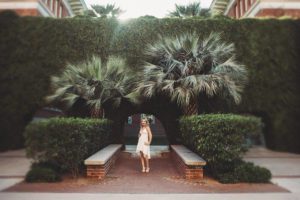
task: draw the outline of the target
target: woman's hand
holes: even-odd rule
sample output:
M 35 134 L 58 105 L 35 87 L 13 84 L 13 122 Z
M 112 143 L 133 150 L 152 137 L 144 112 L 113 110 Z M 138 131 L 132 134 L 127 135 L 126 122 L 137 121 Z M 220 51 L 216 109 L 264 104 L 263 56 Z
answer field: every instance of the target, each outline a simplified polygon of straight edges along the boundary
M 150 145 L 150 143 L 148 142 L 144 142 L 145 145 Z

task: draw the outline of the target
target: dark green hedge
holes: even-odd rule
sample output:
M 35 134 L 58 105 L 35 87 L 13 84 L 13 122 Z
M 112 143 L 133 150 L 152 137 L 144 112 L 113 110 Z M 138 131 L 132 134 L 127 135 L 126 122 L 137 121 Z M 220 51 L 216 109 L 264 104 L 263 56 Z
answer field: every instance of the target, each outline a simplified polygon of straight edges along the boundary
M 254 183 L 265 183 L 269 182 L 272 176 L 270 171 L 264 167 L 256 166 L 253 163 L 249 162 L 241 161 L 237 163 L 236 163 L 232 171 L 228 172 L 222 174 L 222 173 L 217 175 L 218 180 L 222 183 L 237 183 L 241 182 Z
M 246 138 L 252 135 L 258 135 L 262 130 L 262 123 L 260 119 L 252 116 L 244 116 L 229 114 L 205 114 L 203 115 L 197 115 L 189 117 L 182 117 L 179 122 L 180 128 L 180 133 L 183 139 L 182 143 L 189 147 L 208 162 L 207 169 L 211 174 L 212 176 L 225 183 L 242 182 L 268 182 L 270 178 L 269 174 L 270 174 L 269 170 L 262 168 L 258 168 L 253 165 L 242 162 L 242 155 L 247 149 L 245 142 Z M 267 175 L 260 179 L 258 178 L 260 173 Z
M 61 177 L 59 173 L 57 172 L 52 168 L 48 166 L 38 164 L 34 164 L 30 167 L 32 168 L 27 172 L 25 179 L 26 182 L 56 182 L 61 181 Z
M 235 43 L 238 61 L 246 65 L 249 70 L 249 83 L 244 92 L 242 104 L 238 106 L 228 105 L 221 101 L 212 102 L 212 99 L 204 99 L 209 102 L 200 101 L 201 111 L 208 112 L 223 112 L 250 113 L 262 117 L 266 126 L 264 130 L 267 146 L 273 149 L 300 152 L 300 135 L 298 131 L 300 127 L 298 120 L 300 117 L 300 49 L 300 20 L 282 19 L 244 19 L 240 20 L 222 19 L 165 19 L 145 18 L 141 17 L 120 25 L 117 31 L 117 36 L 113 48 L 116 52 L 127 57 L 130 64 L 138 69 L 139 65 L 144 58 L 143 53 L 146 44 L 153 42 L 157 39 L 157 34 L 168 35 L 179 34 L 186 31 L 199 33 L 200 36 L 208 35 L 211 31 L 223 32 L 223 40 Z
M 45 162 L 53 163 L 57 166 L 59 166 L 61 170 L 71 172 L 75 177 L 79 172 L 81 166 L 82 166 L 84 159 L 111 143 L 112 124 L 109 120 L 92 119 L 70 118 L 50 118 L 52 119 L 38 121 L 31 123 L 26 127 L 25 134 L 26 153 L 28 157 L 33 158 L 36 163 Z
M 22 133 L 25 127 L 32 119 L 34 113 L 44 105 L 43 98 L 48 92 L 49 88 L 49 76 L 58 73 L 63 69 L 66 62 L 78 62 L 93 54 L 99 55 L 105 59 L 108 55 L 110 43 L 117 22 L 113 20 L 73 19 L 63 19 L 59 20 L 51 18 L 33 17 L 18 18 L 9 12 L 0 13 L 0 91 L 1 95 L 0 102 L 1 107 L 0 122 L 0 150 L 19 147 L 23 144 Z
M 243 103 L 237 107 L 213 101 L 201 101 L 201 111 L 208 112 L 239 112 L 255 114 L 262 117 L 266 125 L 265 132 L 267 146 L 274 149 L 300 152 L 300 136 L 298 132 L 300 125 L 297 121 L 300 116 L 300 86 L 298 78 L 300 74 L 300 20 L 283 19 L 279 20 L 273 19 L 244 19 L 240 20 L 222 19 L 158 19 L 151 17 L 143 17 L 118 24 L 115 20 L 103 19 L 76 18 L 68 19 L 57 19 L 33 17 L 26 17 L 20 18 L 8 13 L 0 13 L 0 72 L 1 112 L 0 127 L 1 133 L 0 137 L 1 141 L 0 149 L 4 149 L 19 146 L 22 142 L 21 134 L 25 126 L 32 118 L 33 113 L 39 108 L 43 106 L 42 98 L 47 93 L 49 85 L 49 75 L 58 73 L 66 61 L 76 62 L 94 53 L 99 54 L 104 58 L 109 54 L 115 54 L 122 55 L 128 59 L 129 66 L 138 69 L 143 58 L 143 51 L 147 43 L 155 42 L 159 34 L 172 35 L 188 31 L 195 31 L 201 36 L 206 36 L 212 31 L 223 32 L 223 39 L 236 44 L 238 60 L 249 68 L 250 80 L 243 96 Z

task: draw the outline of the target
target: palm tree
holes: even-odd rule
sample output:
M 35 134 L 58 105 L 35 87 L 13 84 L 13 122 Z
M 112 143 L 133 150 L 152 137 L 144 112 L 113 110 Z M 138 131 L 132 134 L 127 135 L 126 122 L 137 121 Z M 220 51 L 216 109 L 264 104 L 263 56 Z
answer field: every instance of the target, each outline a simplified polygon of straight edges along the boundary
M 117 57 L 109 57 L 107 64 L 103 64 L 99 57 L 94 56 L 90 59 L 77 65 L 68 64 L 62 74 L 58 76 L 53 76 L 51 79 L 51 85 L 54 92 L 53 94 L 46 97 L 47 102 L 52 103 L 62 102 L 66 107 L 67 110 L 73 107 L 79 99 L 84 99 L 91 108 L 91 117 L 103 117 L 104 115 L 103 104 L 109 101 L 113 103 L 114 106 L 118 106 L 123 98 L 126 98 L 133 101 L 136 95 L 130 92 L 131 86 L 135 80 L 129 71 L 125 70 L 125 61 Z
M 231 97 L 236 103 L 240 102 L 241 98 L 240 94 L 247 79 L 247 72 L 244 66 L 235 62 L 234 46 L 221 41 L 220 33 L 212 33 L 202 41 L 196 33 L 182 34 L 184 35 L 169 38 L 160 36 L 159 41 L 152 45 L 147 45 L 146 54 L 148 57 L 148 61 L 144 67 L 144 75 L 143 80 L 136 89 L 139 92 L 145 97 L 150 98 L 155 95 L 163 94 L 166 95 L 173 101 L 183 108 L 183 113 L 186 115 L 198 114 L 198 106 L 199 94 L 204 94 L 210 97 L 215 95 L 219 95 L 225 98 Z
M 118 7 L 116 8 L 114 4 L 107 4 L 106 6 L 98 5 L 92 5 L 92 7 L 96 13 L 97 13 L 101 16 L 100 17 L 108 18 L 106 17 L 117 17 L 122 13 L 124 12 Z
M 196 3 L 191 3 L 186 6 L 182 5 L 179 5 L 175 4 L 175 11 L 170 12 L 169 15 L 171 17 L 177 17 L 181 18 L 192 17 L 199 16 L 208 17 L 210 14 L 208 9 L 201 9 L 200 4 L 199 2 L 194 2 Z

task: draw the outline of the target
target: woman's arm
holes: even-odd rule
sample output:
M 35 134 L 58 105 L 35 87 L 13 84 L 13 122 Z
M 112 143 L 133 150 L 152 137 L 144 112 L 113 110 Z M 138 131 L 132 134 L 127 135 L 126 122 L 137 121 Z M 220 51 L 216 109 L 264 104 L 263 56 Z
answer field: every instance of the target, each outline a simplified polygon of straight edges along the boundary
M 147 129 L 148 137 L 148 145 L 150 145 L 152 140 L 152 134 L 151 130 L 149 126 L 147 126 L 146 131 Z

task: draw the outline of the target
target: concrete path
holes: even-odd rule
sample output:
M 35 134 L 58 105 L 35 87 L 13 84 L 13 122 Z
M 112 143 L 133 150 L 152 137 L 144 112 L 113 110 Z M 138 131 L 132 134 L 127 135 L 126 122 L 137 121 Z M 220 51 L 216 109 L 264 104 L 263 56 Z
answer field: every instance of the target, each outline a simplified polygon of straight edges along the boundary
M 266 167 L 267 168 L 271 171 L 274 178 L 280 178 L 278 177 L 286 178 L 290 177 L 293 178 L 297 177 L 300 178 L 300 154 L 295 154 L 291 153 L 281 152 L 272 151 L 262 147 L 254 147 L 249 150 L 244 157 L 244 160 L 252 162 L 260 166 Z
M 295 154 L 291 153 L 281 152 L 272 151 L 262 147 L 254 147 L 249 150 L 244 156 L 244 160 L 255 163 L 257 165 L 262 166 L 267 168 L 271 171 L 272 175 L 272 182 L 278 185 L 287 189 L 298 197 L 300 197 L 300 154 Z
M 30 168 L 30 165 L 31 161 L 27 158 L 26 157 L 25 150 L 23 149 L 21 150 L 16 150 L 4 152 L 0 153 L 0 191 L 22 181 L 23 181 L 24 178 L 27 172 Z
M 174 193 L 168 194 L 114 194 L 105 193 L 99 194 L 92 193 L 88 194 L 84 193 L 0 193 L 0 199 L 3 200 L 55 200 L 59 199 L 64 200 L 99 200 L 103 199 L 108 200 L 135 200 L 139 199 L 146 200 L 199 200 L 203 199 L 206 200 L 266 200 L 300 200 L 300 194 L 290 193 L 261 193 L 255 194 L 251 193 L 229 194 L 178 194 Z

